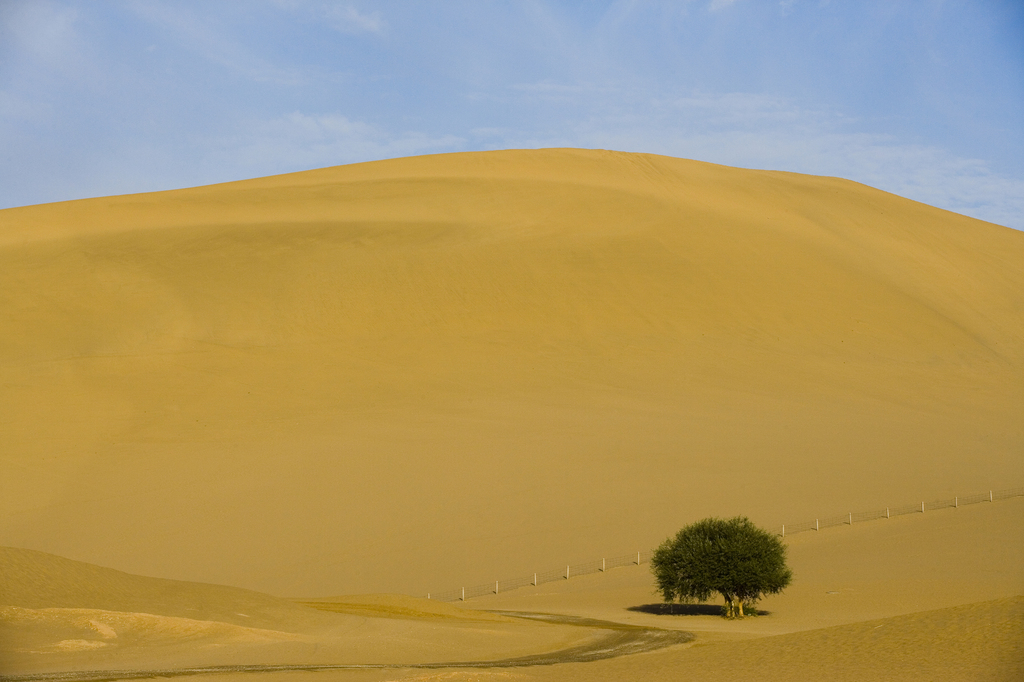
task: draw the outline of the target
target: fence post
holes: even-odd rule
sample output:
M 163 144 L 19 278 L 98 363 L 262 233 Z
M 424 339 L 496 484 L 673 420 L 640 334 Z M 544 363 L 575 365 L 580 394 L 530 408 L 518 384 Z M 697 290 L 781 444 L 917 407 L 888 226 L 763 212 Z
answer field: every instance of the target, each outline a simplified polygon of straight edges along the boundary
M 993 494 L 991 490 L 990 491 L 990 496 L 989 501 L 992 502 L 993 500 Z
M 570 567 L 571 566 L 567 565 L 565 578 L 568 580 L 570 575 Z
M 495 594 L 498 594 L 499 592 L 499 583 L 497 580 L 495 583 Z
M 926 502 L 922 501 L 921 506 L 921 512 L 923 513 L 925 510 L 925 503 Z
M 604 559 L 601 559 L 601 572 L 604 573 Z
M 957 495 L 954 499 L 955 504 L 954 505 L 955 508 L 958 508 L 958 497 Z
M 783 523 L 782 528 L 782 536 L 784 539 L 785 535 L 785 526 Z
M 430 599 L 430 593 L 427 593 L 427 597 L 426 597 L 429 601 Z
M 816 519 L 815 524 L 815 530 L 818 531 L 819 529 L 819 521 L 820 520 Z
M 536 586 L 537 586 L 537 573 L 534 573 L 533 585 Z
M 890 514 L 888 506 L 886 509 L 886 518 L 888 519 L 890 518 Z
M 638 551 L 637 556 L 637 565 L 639 566 L 641 562 L 640 557 L 640 551 Z
M 853 512 L 849 513 L 849 520 L 848 524 L 852 526 L 852 513 Z
M 461 601 L 465 601 L 465 589 L 463 586 L 462 591 Z

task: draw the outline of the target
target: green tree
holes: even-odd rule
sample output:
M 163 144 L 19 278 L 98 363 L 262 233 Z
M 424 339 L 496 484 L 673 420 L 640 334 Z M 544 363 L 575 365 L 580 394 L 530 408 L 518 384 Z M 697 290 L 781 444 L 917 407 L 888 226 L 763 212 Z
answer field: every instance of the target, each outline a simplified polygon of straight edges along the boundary
M 730 519 L 707 518 L 687 526 L 661 544 L 654 552 L 651 565 L 658 587 L 666 602 L 706 601 L 716 592 L 724 597 L 727 617 L 743 618 L 745 605 L 751 609 L 763 595 L 780 593 L 791 582 L 792 572 L 786 565 L 786 548 L 779 538 L 757 527 L 746 516 Z

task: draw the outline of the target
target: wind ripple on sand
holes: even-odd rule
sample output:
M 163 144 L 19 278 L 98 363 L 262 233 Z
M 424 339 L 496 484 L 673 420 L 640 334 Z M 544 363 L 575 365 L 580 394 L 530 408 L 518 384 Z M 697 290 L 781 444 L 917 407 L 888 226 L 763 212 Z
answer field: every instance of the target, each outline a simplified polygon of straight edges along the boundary
M 496 660 L 403 664 L 230 665 L 156 670 L 121 670 L 65 672 L 4 676 L 0 676 L 0 682 L 99 682 L 160 677 L 180 677 L 220 673 L 309 672 L 335 670 L 437 669 L 454 668 L 516 668 L 597 661 L 633 654 L 658 650 L 692 641 L 695 637 L 688 632 L 630 625 L 579 617 L 519 612 L 499 612 L 502 615 L 552 623 L 607 630 L 609 634 L 585 644 L 552 652 Z
M 153 636 L 179 641 L 204 637 L 217 636 L 221 642 L 257 642 L 294 641 L 300 639 L 300 635 L 273 630 L 240 626 L 227 623 L 142 613 L 131 613 L 82 608 L 53 608 L 33 609 L 14 606 L 0 606 L 0 622 L 18 627 L 73 628 L 94 635 L 95 639 L 82 638 L 62 640 L 36 653 L 93 649 L 113 644 L 120 634 L 136 635 L 142 633 Z

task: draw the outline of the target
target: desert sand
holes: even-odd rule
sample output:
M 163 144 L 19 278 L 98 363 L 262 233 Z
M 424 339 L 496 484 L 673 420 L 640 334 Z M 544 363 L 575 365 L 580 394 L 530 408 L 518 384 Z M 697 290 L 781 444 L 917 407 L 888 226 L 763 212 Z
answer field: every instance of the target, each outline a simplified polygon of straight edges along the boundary
M 542 150 L 439 155 L 353 165 L 191 189 L 0 210 L 0 536 L 6 577 L 14 566 L 49 566 L 54 593 L 31 601 L 29 587 L 7 588 L 3 625 L 11 663 L 19 671 L 192 662 L 182 638 L 219 645 L 210 660 L 442 660 L 509 657 L 593 640 L 595 632 L 484 615 L 402 618 L 318 610 L 290 600 L 377 593 L 416 595 L 652 547 L 683 524 L 705 516 L 744 514 L 768 528 L 821 516 L 1022 485 L 1024 473 L 1024 233 L 939 210 L 845 180 L 741 169 L 657 156 L 586 150 Z M 1021 653 L 1002 640 L 1020 641 L 1024 570 L 1019 499 L 788 537 L 798 582 L 748 626 L 701 615 L 675 619 L 627 609 L 655 601 L 645 567 L 566 581 L 563 595 L 528 589 L 465 604 L 472 609 L 547 610 L 611 620 L 644 619 L 697 633 L 696 644 L 596 663 L 501 671 L 396 671 L 316 673 L 372 679 L 471 679 L 592 676 L 708 668 L 702 656 L 752 662 L 769 651 L 820 651 L 823 642 L 850 641 L 844 670 L 865 680 L 919 652 L 971 622 L 985 642 L 934 650 L 970 666 Z M 130 573 L 170 581 L 192 597 L 123 599 L 143 588 Z M 916 636 L 883 656 L 866 626 L 880 620 Z M 132 654 L 101 635 L 117 628 L 148 633 Z M 414 601 L 387 608 L 423 613 L 460 607 Z M 920 566 L 914 576 L 879 578 L 879 566 Z M 791 669 L 836 676 L 798 656 Z
M 752 676 L 770 680 L 838 679 L 843 680 L 1014 680 L 1024 673 L 1024 600 L 1020 566 L 1024 565 L 1024 496 L 996 503 L 831 529 L 787 540 L 796 581 L 785 593 L 761 601 L 762 616 L 729 622 L 702 606 L 679 606 L 669 615 L 658 602 L 647 566 L 633 566 L 453 604 L 397 595 L 348 595 L 298 603 L 236 588 L 141 577 L 28 550 L 0 549 L 6 579 L 0 593 L 0 617 L 0 658 L 6 674 L 32 680 L 33 673 L 104 670 L 133 671 L 173 670 L 199 666 L 347 664 L 386 664 L 385 669 L 240 673 L 187 676 L 214 679 L 295 679 L 313 675 L 342 680 L 584 680 L 635 678 L 716 680 Z M 427 663 L 492 661 L 604 643 L 607 631 L 524 620 L 494 613 L 546 613 L 691 633 L 692 641 L 664 649 L 584 663 L 564 662 L 546 666 L 419 669 L 410 666 Z

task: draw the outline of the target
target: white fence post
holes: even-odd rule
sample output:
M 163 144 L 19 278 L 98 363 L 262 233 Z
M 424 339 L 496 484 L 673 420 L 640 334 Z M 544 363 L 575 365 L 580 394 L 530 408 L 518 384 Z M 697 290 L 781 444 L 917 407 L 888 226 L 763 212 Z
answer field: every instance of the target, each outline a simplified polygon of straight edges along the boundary
M 570 574 L 570 567 L 568 564 L 566 568 L 566 573 L 565 577 L 568 581 Z
M 536 586 L 537 586 L 537 573 L 534 573 L 533 585 Z
M 636 562 L 638 566 L 639 566 L 641 562 L 640 557 L 640 553 L 638 550 L 637 556 L 637 560 Z
M 925 503 L 926 502 L 922 501 L 921 506 L 921 511 L 922 513 L 925 512 Z
M 499 583 L 497 580 L 495 583 L 495 594 L 498 594 L 499 592 Z
M 785 535 L 785 524 L 783 524 L 782 527 L 782 536 L 784 539 Z
M 993 500 L 993 494 L 991 490 L 990 491 L 989 501 L 992 502 Z
M 888 506 L 886 509 L 886 518 L 889 519 L 890 517 L 890 512 Z
M 604 572 L 605 572 L 606 568 L 606 560 L 604 557 L 602 560 L 602 566 L 601 571 Z
M 461 601 L 465 601 L 465 589 L 463 586 L 462 591 Z
M 852 513 L 853 512 L 849 513 L 849 525 L 853 526 L 852 525 Z
M 955 502 L 954 507 L 957 508 L 958 508 L 958 496 L 956 496 L 954 500 Z
M 819 521 L 820 520 L 816 519 L 815 524 L 815 530 L 818 531 L 819 529 Z

